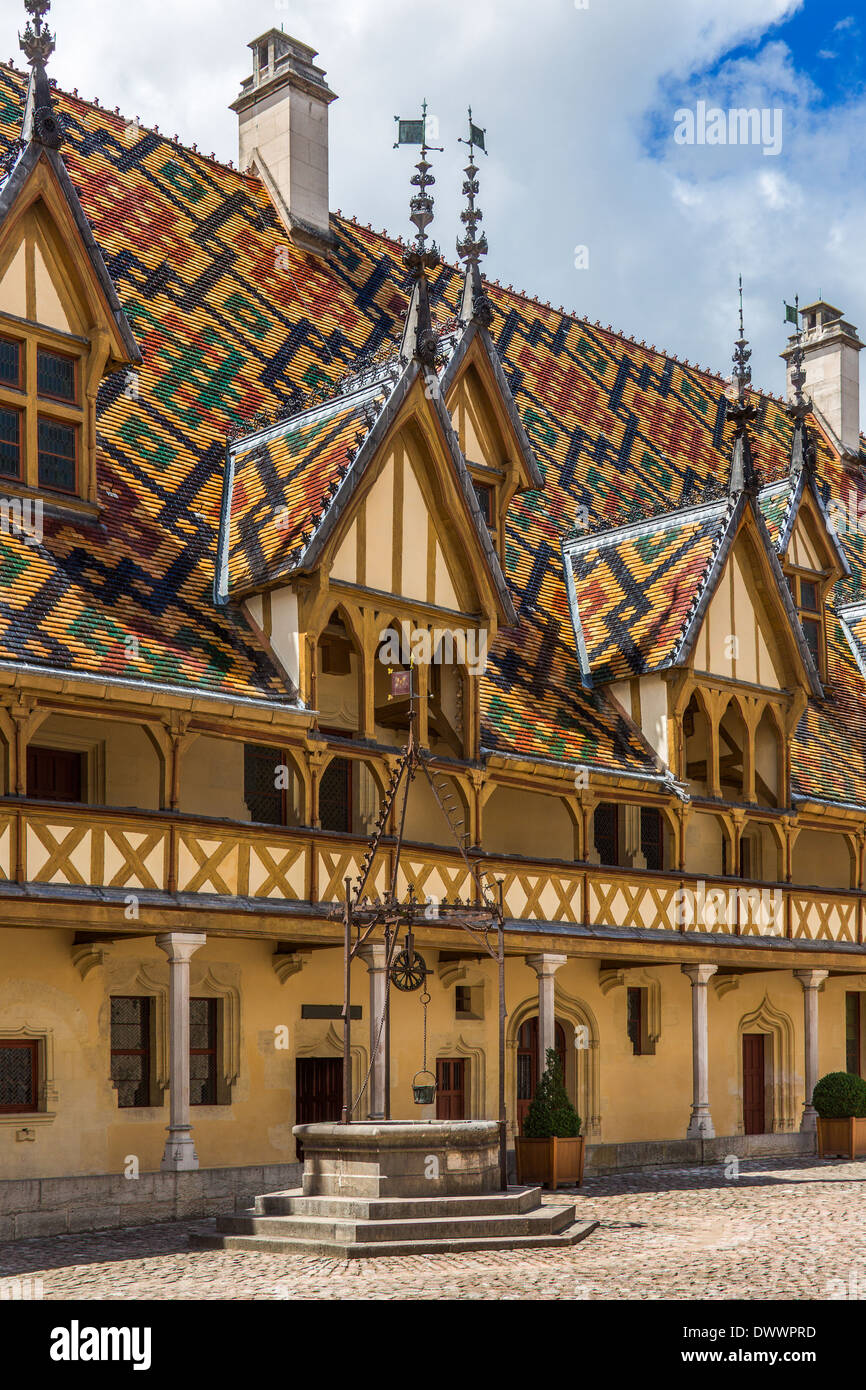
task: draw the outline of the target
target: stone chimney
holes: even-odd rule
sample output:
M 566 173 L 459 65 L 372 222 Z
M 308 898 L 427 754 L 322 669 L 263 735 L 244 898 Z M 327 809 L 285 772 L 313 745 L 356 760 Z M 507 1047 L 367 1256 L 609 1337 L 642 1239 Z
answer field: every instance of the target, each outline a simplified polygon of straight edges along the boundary
M 800 309 L 802 325 L 803 366 L 806 378 L 804 393 L 811 397 L 818 417 L 827 427 L 842 454 L 859 457 L 860 444 L 859 401 L 859 368 L 858 355 L 863 346 L 853 325 L 844 320 L 840 311 L 822 299 Z M 787 397 L 793 399 L 794 392 L 791 382 L 791 354 L 797 341 L 792 337 L 782 355 L 787 367 Z
M 328 108 L 337 95 L 327 87 L 324 70 L 315 65 L 316 50 L 278 30 L 272 29 L 249 44 L 253 57 L 253 74 L 243 82 L 241 94 L 231 107 L 239 119 L 239 165 L 242 170 L 252 167 L 261 178 L 294 244 L 322 256 L 334 242 L 329 227 L 328 149 Z

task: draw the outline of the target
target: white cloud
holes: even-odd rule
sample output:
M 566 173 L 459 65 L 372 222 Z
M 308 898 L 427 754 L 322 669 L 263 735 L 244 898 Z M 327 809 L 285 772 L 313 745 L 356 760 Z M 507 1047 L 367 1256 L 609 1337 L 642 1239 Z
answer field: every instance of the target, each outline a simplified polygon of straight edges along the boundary
M 392 150 L 394 113 L 414 114 L 424 96 L 440 119 L 445 153 L 435 156 L 436 238 L 450 259 L 458 229 L 464 147 L 458 145 L 468 103 L 488 134 L 490 157 L 482 162 L 480 199 L 489 243 L 488 274 L 726 372 L 736 325 L 736 276 L 742 270 L 756 384 L 783 389 L 781 299 L 812 296 L 819 287 L 866 331 L 866 187 L 857 151 L 866 109 L 860 96 L 844 108 L 826 110 L 773 28 L 800 7 L 802 0 L 734 0 L 711 8 L 699 0 L 592 0 L 585 11 L 559 0 L 444 0 L 419 8 L 401 0 L 294 0 L 289 4 L 147 0 L 63 0 L 51 17 L 59 38 L 51 69 L 62 83 L 224 157 L 236 157 L 236 117 L 227 109 L 251 67 L 247 42 L 274 24 L 315 46 L 338 100 L 331 108 L 331 204 L 394 233 L 406 233 L 411 152 Z M 756 147 L 678 147 L 672 140 L 673 112 L 702 98 L 725 108 L 744 105 L 783 109 L 784 141 L 779 158 L 766 159 Z M 22 0 L 5 4 L 0 39 L 14 53 L 24 17 Z M 723 62 L 726 51 L 768 37 L 770 41 L 735 62 Z M 590 246 L 590 270 L 574 269 L 574 245 Z M 722 62 L 717 77 L 695 76 Z

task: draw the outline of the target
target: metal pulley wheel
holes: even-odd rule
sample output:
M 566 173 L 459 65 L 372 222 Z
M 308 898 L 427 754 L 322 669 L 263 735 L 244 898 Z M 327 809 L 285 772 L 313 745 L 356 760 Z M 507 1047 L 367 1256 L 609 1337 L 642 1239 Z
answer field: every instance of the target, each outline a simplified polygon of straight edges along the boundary
M 427 968 L 422 956 L 416 951 L 403 948 L 396 954 L 391 970 L 391 980 L 395 987 L 404 992 L 413 992 L 421 988 L 425 983 L 427 972 Z

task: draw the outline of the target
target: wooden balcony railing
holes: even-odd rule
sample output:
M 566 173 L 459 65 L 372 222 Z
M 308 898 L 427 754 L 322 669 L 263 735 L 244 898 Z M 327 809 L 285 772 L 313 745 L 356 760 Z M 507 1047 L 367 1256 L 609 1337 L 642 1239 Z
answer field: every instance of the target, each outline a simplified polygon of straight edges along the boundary
M 358 875 L 367 843 L 359 838 L 306 829 L 246 825 L 183 815 L 5 799 L 0 804 L 0 881 L 228 896 L 302 903 L 332 903 L 342 900 L 345 878 Z M 862 943 L 866 894 L 841 890 L 744 882 L 726 878 L 517 859 L 484 854 L 478 858 L 491 880 L 502 879 L 506 913 L 511 919 L 688 933 L 698 931 L 745 937 L 765 936 Z M 470 896 L 473 884 L 458 853 L 425 845 L 404 844 L 397 886 L 402 894 L 412 882 L 418 896 L 436 901 Z M 370 891 L 383 892 L 391 877 L 393 846 L 384 841 L 374 862 Z

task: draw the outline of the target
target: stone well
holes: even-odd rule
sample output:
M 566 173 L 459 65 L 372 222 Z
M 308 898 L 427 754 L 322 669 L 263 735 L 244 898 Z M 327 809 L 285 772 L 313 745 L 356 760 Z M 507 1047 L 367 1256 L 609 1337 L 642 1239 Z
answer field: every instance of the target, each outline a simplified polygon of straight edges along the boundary
M 303 1143 L 304 1161 L 303 1196 L 404 1197 L 458 1196 L 493 1193 L 501 1190 L 499 1162 L 499 1124 L 495 1121 L 436 1121 L 427 1122 L 381 1121 L 349 1124 L 321 1123 L 294 1126 L 294 1135 Z

